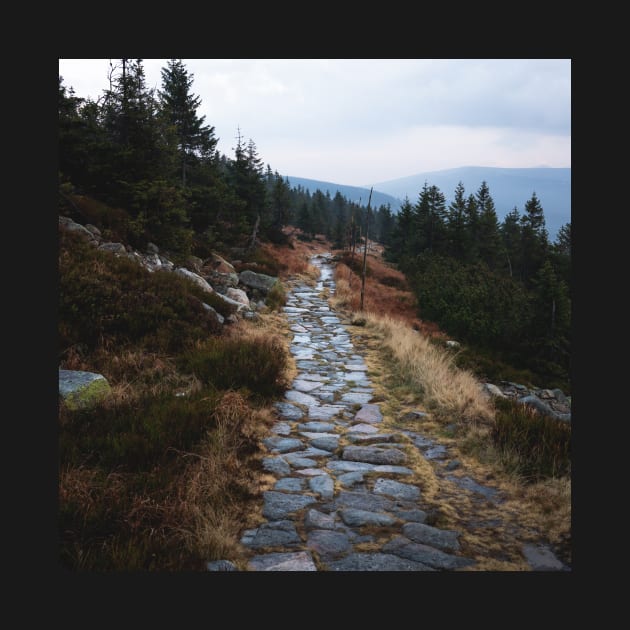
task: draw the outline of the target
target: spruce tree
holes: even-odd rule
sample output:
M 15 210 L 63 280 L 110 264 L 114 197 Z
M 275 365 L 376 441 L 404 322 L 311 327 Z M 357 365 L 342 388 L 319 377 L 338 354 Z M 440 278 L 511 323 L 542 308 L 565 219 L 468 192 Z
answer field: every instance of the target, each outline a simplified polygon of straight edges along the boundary
M 502 247 L 499 229 L 499 224 L 493 200 L 491 196 L 487 183 L 483 181 L 476 195 L 477 206 L 479 214 L 477 238 L 478 240 L 478 253 L 480 260 L 487 264 L 490 269 L 496 269 L 500 261 Z
M 467 234 L 466 225 L 466 210 L 465 189 L 463 184 L 460 180 L 455 190 L 453 203 L 449 204 L 446 221 L 447 247 L 448 254 L 461 261 L 465 258 Z

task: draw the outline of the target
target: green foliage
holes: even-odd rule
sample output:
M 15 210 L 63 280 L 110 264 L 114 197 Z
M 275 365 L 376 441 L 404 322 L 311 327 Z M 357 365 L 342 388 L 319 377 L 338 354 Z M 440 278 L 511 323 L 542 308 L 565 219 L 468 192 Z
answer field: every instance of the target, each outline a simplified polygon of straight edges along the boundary
M 186 372 L 192 373 L 204 383 L 220 389 L 237 389 L 244 388 L 259 396 L 273 398 L 287 389 L 283 377 L 288 359 L 286 349 L 279 339 L 272 337 L 260 337 L 253 338 L 236 338 L 224 337 L 211 339 L 204 347 L 185 352 L 180 362 L 180 368 Z
M 512 472 L 517 474 L 527 481 L 534 482 L 547 478 L 569 475 L 571 471 L 571 427 L 570 423 L 560 421 L 540 414 L 519 403 L 510 400 L 496 399 L 496 425 L 493 432 L 493 439 L 496 446 L 504 455 L 504 465 Z

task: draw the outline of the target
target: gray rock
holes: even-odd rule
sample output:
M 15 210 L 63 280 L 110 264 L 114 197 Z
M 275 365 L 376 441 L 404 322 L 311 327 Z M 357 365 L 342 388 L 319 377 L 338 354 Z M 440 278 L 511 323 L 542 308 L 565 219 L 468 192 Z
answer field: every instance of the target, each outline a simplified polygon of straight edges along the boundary
M 242 304 L 245 308 L 249 309 L 251 304 L 247 295 L 243 290 L 231 287 L 228 287 L 226 291 L 225 296 L 238 303 Z
M 398 500 L 409 501 L 419 500 L 420 496 L 420 492 L 419 488 L 410 484 L 403 483 L 384 478 L 380 478 L 375 481 L 373 493 L 390 496 Z
M 331 515 L 323 513 L 317 510 L 311 508 L 306 513 L 304 521 L 304 525 L 306 529 L 328 529 L 330 530 L 335 529 L 335 517 Z
M 556 388 L 556 389 L 551 390 L 554 396 L 556 401 L 560 403 L 565 404 L 569 401 L 568 400 L 566 396 L 563 392 L 562 390 Z
M 234 300 L 226 295 L 216 292 L 215 294 L 217 298 L 223 302 L 227 306 L 235 310 L 236 313 L 240 313 L 244 311 L 248 308 L 242 302 Z
M 309 381 L 297 379 L 292 384 L 293 389 L 299 392 L 306 393 L 319 388 L 322 386 L 322 382 Z
M 102 235 L 100 230 L 95 226 L 91 224 L 86 224 L 85 227 L 95 238 L 98 242 L 102 240 Z
M 359 423 L 352 426 L 350 435 L 357 433 L 364 434 L 377 434 L 380 430 L 372 424 Z
M 425 457 L 431 460 L 436 459 L 443 459 L 447 457 L 447 451 L 445 445 L 436 445 L 429 448 L 425 451 Z
M 341 401 L 353 404 L 363 404 L 367 403 L 372 399 L 373 395 L 372 393 L 360 393 L 352 391 L 342 395 Z
M 310 419 L 315 420 L 329 420 L 333 417 L 339 413 L 343 411 L 344 407 L 333 405 L 322 405 L 320 406 L 309 406 L 308 414 Z
M 310 433 L 327 433 L 331 431 L 335 428 L 334 424 L 315 421 L 312 422 L 302 423 L 298 425 L 298 431 Z
M 298 450 L 303 449 L 304 445 L 301 440 L 293 438 L 277 437 L 270 437 L 262 440 L 266 447 L 274 452 L 285 453 Z
M 467 476 L 461 477 L 447 476 L 448 479 L 457 485 L 467 490 L 481 495 L 490 500 L 497 502 L 498 496 L 498 490 L 479 484 L 471 478 Z
M 383 551 L 388 552 L 400 557 L 408 559 L 439 570 L 453 570 L 474 564 L 473 560 L 466 558 L 448 554 L 427 545 L 414 543 L 403 537 L 396 537 L 383 546 Z
M 343 508 L 353 508 L 372 512 L 381 511 L 391 511 L 394 507 L 394 502 L 386 497 L 373 494 L 369 492 L 355 492 L 341 491 L 335 499 L 334 506 L 336 509 Z
M 342 555 L 351 548 L 349 537 L 342 532 L 323 529 L 321 530 L 314 530 L 309 533 L 307 540 L 307 547 L 318 553 L 319 557 L 324 561 L 336 558 Z
M 403 452 L 395 448 L 387 448 L 363 446 L 346 446 L 343 451 L 343 459 L 347 461 L 365 462 L 375 464 L 392 464 L 396 465 L 405 462 L 407 458 Z
M 108 251 L 115 254 L 126 254 L 127 252 L 126 248 L 125 248 L 124 244 L 120 243 L 104 242 L 106 243 L 101 243 L 98 247 L 99 250 Z
M 176 274 L 185 278 L 193 282 L 206 291 L 210 293 L 214 293 L 213 289 L 204 278 L 193 272 L 183 267 L 180 267 L 175 270 Z
M 327 563 L 328 570 L 333 571 L 431 571 L 431 568 L 421 563 L 401 558 L 395 555 L 380 553 L 353 553 L 339 560 Z
M 248 564 L 249 571 L 317 571 L 317 568 L 310 554 L 303 551 L 291 553 L 271 553 L 253 557 Z
M 69 409 L 87 409 L 93 407 L 97 404 L 111 395 L 111 386 L 105 377 L 100 374 L 86 371 L 68 370 L 59 369 L 58 390 L 61 398 Z
M 378 467 L 376 465 L 363 462 L 343 461 L 334 460 L 327 463 L 326 467 L 330 470 L 334 471 L 349 472 L 354 472 L 358 471 L 363 472 L 375 471 Z
M 311 439 L 311 445 L 316 448 L 324 450 L 328 452 L 333 452 L 337 449 L 339 441 L 339 435 L 327 436 L 329 435 Z
M 225 322 L 225 318 L 212 307 L 207 304 L 202 302 L 202 306 L 213 320 L 220 325 L 223 325 Z
M 320 495 L 324 499 L 332 498 L 334 494 L 334 483 L 331 477 L 327 473 L 320 476 L 311 477 L 309 480 L 309 486 L 312 492 Z
M 458 540 L 459 534 L 457 531 L 439 529 L 423 523 L 408 523 L 403 526 L 403 534 L 413 542 L 428 545 L 446 551 L 458 551 L 460 547 Z
M 268 457 L 263 459 L 263 467 L 266 471 L 270 472 L 279 476 L 290 475 L 291 469 L 287 461 L 279 456 L 277 457 Z
M 402 475 L 413 475 L 413 471 L 406 467 L 401 466 L 385 465 L 375 465 L 373 469 L 375 472 L 382 473 L 388 473 Z
M 284 457 L 287 462 L 294 468 L 313 468 L 317 466 L 317 461 L 313 459 L 304 456 L 299 453 L 287 453 Z
M 283 546 L 289 546 L 301 543 L 301 539 L 297 533 L 294 522 L 287 520 L 282 520 L 278 521 L 273 521 L 262 525 L 256 530 L 256 534 L 251 538 L 246 540 L 241 539 L 241 543 L 252 548 L 257 548 Z
M 285 436 L 290 434 L 291 430 L 290 425 L 286 422 L 276 422 L 272 428 L 272 432 L 279 435 Z
M 90 242 L 95 243 L 97 242 L 95 237 L 90 230 L 83 226 L 75 222 L 68 217 L 63 216 L 59 216 L 58 221 L 58 226 L 67 231 L 71 231 L 77 233 L 84 239 Z
M 274 490 L 278 491 L 293 492 L 299 492 L 303 491 L 305 484 L 305 480 L 300 478 L 290 477 L 285 477 L 277 481 L 274 486 Z
M 219 561 L 206 562 L 206 569 L 209 571 L 236 571 L 238 570 L 237 566 L 233 562 L 225 560 L 217 560 Z
M 250 270 L 244 270 L 239 275 L 239 279 L 240 283 L 252 289 L 256 289 L 266 295 L 278 281 L 278 278 L 263 274 L 256 273 Z
M 357 471 L 341 474 L 337 479 L 342 486 L 346 487 L 351 487 L 357 484 L 362 482 L 364 477 L 364 472 Z
M 278 402 L 274 404 L 275 407 L 283 418 L 294 421 L 299 420 L 304 416 L 304 412 L 296 406 L 289 403 L 282 402 Z
M 459 342 L 452 340 L 447 340 L 446 342 L 446 346 L 450 348 L 459 348 L 461 344 Z
M 355 414 L 354 421 L 358 423 L 364 423 L 373 424 L 382 422 L 383 417 L 379 407 L 377 404 L 364 404 L 360 410 Z
M 273 520 L 279 520 L 285 518 L 290 514 L 303 508 L 316 501 L 314 497 L 303 495 L 289 495 L 282 492 L 272 491 L 266 491 L 263 493 L 264 499 L 263 515 L 268 519 Z
M 445 465 L 445 470 L 450 471 L 452 471 L 461 467 L 461 462 L 458 460 L 453 460 L 449 462 Z
M 403 510 L 395 512 L 395 516 L 400 519 L 409 522 L 413 522 L 424 523 L 428 515 L 425 511 L 418 509 L 413 510 Z
M 147 245 L 146 249 L 147 253 L 156 255 L 159 254 L 159 250 L 158 246 L 151 242 L 148 242 Z
M 426 412 L 418 411 L 411 411 L 400 415 L 399 420 L 407 422 L 419 421 L 429 416 Z
M 482 386 L 482 390 L 488 394 L 493 397 L 507 398 L 507 396 L 502 392 L 500 388 L 495 385 L 491 383 L 484 383 Z
M 313 405 L 314 406 L 318 404 L 317 400 L 314 397 L 295 390 L 290 390 L 285 393 L 285 398 L 289 401 L 309 406 Z
M 523 547 L 523 554 L 528 562 L 533 571 L 561 571 L 568 569 L 553 553 L 550 549 L 543 545 L 525 544 Z
M 358 527 L 367 525 L 386 526 L 392 526 L 397 520 L 391 516 L 385 514 L 372 512 L 353 508 L 340 510 L 340 515 L 345 524 L 354 527 Z

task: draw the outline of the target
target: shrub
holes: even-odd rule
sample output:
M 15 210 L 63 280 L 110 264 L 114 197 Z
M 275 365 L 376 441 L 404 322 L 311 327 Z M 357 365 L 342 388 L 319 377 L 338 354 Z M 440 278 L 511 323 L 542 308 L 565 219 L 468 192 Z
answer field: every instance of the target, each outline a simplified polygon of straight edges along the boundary
M 287 303 L 287 297 L 285 287 L 279 280 L 272 288 L 267 295 L 265 302 L 269 309 L 273 311 L 278 310 Z
M 534 482 L 546 478 L 564 476 L 570 474 L 571 465 L 570 458 L 571 424 L 541 414 L 517 402 L 498 398 L 494 400 L 497 411 L 493 438 L 495 445 L 503 454 L 504 464 L 529 482 Z
M 286 387 L 284 376 L 288 359 L 286 348 L 278 337 L 261 334 L 252 334 L 247 336 L 212 338 L 200 348 L 186 352 L 180 362 L 181 369 L 192 373 L 200 380 L 219 389 L 235 389 L 246 388 L 252 392 L 263 397 L 274 397 L 280 394 Z

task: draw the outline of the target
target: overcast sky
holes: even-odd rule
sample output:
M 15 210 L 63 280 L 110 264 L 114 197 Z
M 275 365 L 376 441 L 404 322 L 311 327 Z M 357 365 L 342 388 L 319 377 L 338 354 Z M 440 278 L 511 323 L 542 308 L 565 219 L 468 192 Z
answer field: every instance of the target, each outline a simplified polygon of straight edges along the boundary
M 571 61 L 567 59 L 425 60 L 401 59 L 183 59 L 186 69 L 194 75 L 192 92 L 203 100 L 198 111 L 215 130 L 218 150 L 232 158 L 238 126 L 245 140 L 253 139 L 263 162 L 279 173 L 349 185 L 367 185 L 424 172 L 464 166 L 525 167 L 571 167 Z M 97 100 L 108 86 L 109 59 L 59 59 L 59 72 L 66 86 L 74 88 L 76 95 Z M 143 59 L 148 87 L 161 88 L 161 71 L 167 59 Z

